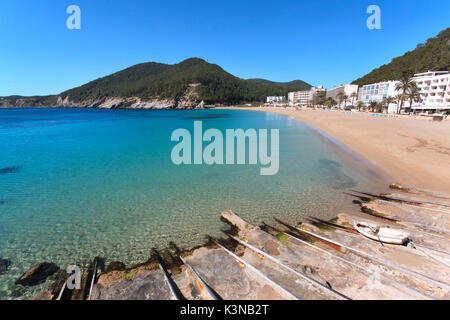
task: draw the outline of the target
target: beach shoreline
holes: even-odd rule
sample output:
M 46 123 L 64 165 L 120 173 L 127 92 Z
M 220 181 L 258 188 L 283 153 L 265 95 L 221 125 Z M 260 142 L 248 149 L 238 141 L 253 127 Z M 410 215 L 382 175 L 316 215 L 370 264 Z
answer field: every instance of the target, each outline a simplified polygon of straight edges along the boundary
M 291 117 L 306 123 L 340 142 L 344 146 L 355 152 L 395 180 L 391 182 L 415 187 L 446 192 L 450 192 L 450 121 L 434 122 L 430 119 L 421 119 L 405 117 L 374 117 L 370 113 L 356 112 L 350 112 L 322 110 L 266 107 L 230 107 L 220 109 L 235 109 L 273 113 Z
M 338 125 L 342 123 L 352 125 L 352 118 L 353 114 L 347 114 L 343 112 L 328 112 L 320 110 L 304 110 L 298 111 L 294 109 L 288 109 L 260 108 L 238 108 L 244 110 L 273 112 L 278 114 L 295 118 L 302 121 L 314 131 L 339 149 L 344 149 L 356 166 L 362 166 L 367 167 L 369 171 L 373 165 L 375 166 L 374 175 L 378 173 L 378 169 L 388 175 L 382 166 L 378 166 L 368 157 L 351 144 L 346 143 L 337 135 L 326 129 L 329 128 L 336 130 L 340 127 L 331 125 L 323 127 L 313 123 L 315 119 L 317 123 L 330 121 L 331 123 L 336 117 Z M 372 128 L 366 124 L 374 123 L 378 124 L 378 118 L 365 114 L 355 114 L 356 117 L 362 116 L 362 118 L 355 119 L 372 130 Z M 129 274 L 131 269 L 137 269 L 146 262 L 140 262 L 130 266 L 123 271 L 123 277 Z M 208 243 L 182 249 L 183 252 L 191 252 L 201 248 L 208 247 Z M 343 132 L 352 138 L 352 130 L 357 130 L 350 125 L 349 132 Z M 408 186 L 424 188 L 423 184 L 418 183 L 416 184 L 409 184 Z M 337 215 L 343 212 L 355 215 L 355 213 L 347 210 L 337 212 L 333 212 Z M 390 182 L 399 182 L 405 185 L 404 180 L 398 180 L 396 178 Z M 430 188 L 431 189 L 445 191 L 441 188 Z M 441 123 L 445 124 L 444 129 L 449 128 L 447 123 Z M 421 120 L 417 120 L 427 124 L 428 122 Z M 429 122 L 433 127 L 436 123 Z M 404 135 L 404 130 L 398 133 Z M 323 116 L 323 119 L 316 119 Z M 393 120 L 402 120 L 396 118 Z M 375 122 L 371 121 L 376 118 Z M 308 117 L 312 119 L 308 121 Z M 405 130 L 401 126 L 400 129 Z M 128 265 L 127 261 L 123 261 Z M 386 183 L 386 188 L 389 186 Z M 367 190 L 359 190 L 362 191 L 369 191 Z M 379 194 L 377 192 L 373 194 Z M 409 121 L 409 119 L 404 120 Z
M 170 208 L 170 210 L 175 211 L 174 217 L 178 211 L 181 217 L 186 216 L 185 224 L 177 224 L 180 218 L 171 220 L 167 223 L 162 223 L 157 219 L 152 220 L 146 217 L 153 217 L 149 212 L 147 215 L 145 209 L 151 206 L 132 206 L 133 202 L 125 205 L 124 202 L 115 202 L 116 199 L 131 199 L 141 190 L 134 188 L 123 196 L 112 197 L 113 192 L 108 192 L 108 197 L 107 201 L 97 208 L 93 205 L 86 206 L 86 210 L 80 210 L 83 214 L 76 214 L 77 210 L 81 207 L 81 202 L 76 202 L 77 205 L 70 206 L 70 209 L 48 211 L 52 212 L 62 212 L 61 216 L 70 215 L 73 220 L 80 224 L 98 226 L 92 230 L 87 227 L 80 227 L 81 231 L 77 231 L 72 224 L 70 226 L 71 234 L 75 239 L 67 242 L 80 244 L 70 250 L 70 255 L 65 253 L 66 246 L 60 245 L 64 242 L 59 238 L 52 238 L 56 234 L 53 229 L 45 233 L 46 225 L 53 226 L 52 220 L 48 220 L 52 215 L 45 215 L 45 221 L 50 221 L 40 227 L 41 235 L 39 239 L 39 243 L 48 243 L 52 246 L 33 247 L 33 250 L 28 253 L 26 257 L 23 257 L 21 248 L 9 246 L 7 241 L 3 242 L 1 258 L 7 258 L 11 260 L 13 264 L 7 275 L 3 278 L 7 284 L 4 290 L 0 289 L 0 297 L 5 297 L 10 298 L 10 292 L 15 289 L 14 281 L 31 267 L 38 263 L 47 262 L 51 262 L 56 264 L 63 270 L 70 264 L 82 265 L 86 262 L 89 262 L 102 251 L 101 256 L 105 259 L 105 263 L 109 263 L 115 261 L 120 261 L 128 267 L 146 260 L 149 249 L 154 246 L 158 248 L 165 248 L 171 241 L 175 241 L 179 247 L 188 249 L 192 246 L 203 244 L 203 232 L 216 236 L 221 235 L 223 224 L 215 217 L 209 218 L 211 212 L 220 212 L 229 208 L 241 213 L 252 223 L 259 224 L 263 221 L 269 221 L 270 218 L 276 215 L 286 221 L 294 223 L 302 216 L 311 215 L 327 220 L 335 217 L 335 214 L 345 211 L 357 211 L 358 206 L 351 201 L 348 196 L 341 192 L 343 187 L 347 192 L 352 187 L 358 185 L 360 191 L 371 192 L 376 192 L 376 190 L 364 186 L 373 185 L 373 179 L 363 179 L 372 183 L 368 184 L 359 183 L 363 180 L 359 179 L 362 176 L 366 177 L 366 171 L 361 170 L 355 177 L 352 173 L 356 170 L 354 166 L 344 161 L 340 155 L 340 147 L 329 141 L 327 136 L 316 138 L 316 134 L 310 131 L 307 126 L 283 116 L 271 116 L 277 119 L 270 119 L 266 126 L 273 125 L 274 121 L 279 121 L 276 128 L 284 128 L 283 123 L 287 123 L 286 128 L 291 128 L 295 134 L 292 140 L 283 140 L 284 146 L 296 146 L 296 157 L 291 157 L 283 152 L 281 154 L 284 164 L 283 168 L 290 171 L 286 175 L 282 170 L 276 177 L 268 179 L 264 184 L 264 193 L 253 187 L 249 192 L 246 185 L 242 183 L 243 189 L 239 194 L 232 198 L 230 192 L 227 193 L 227 199 L 233 199 L 228 203 L 214 204 L 218 208 L 211 210 L 204 210 L 200 201 L 198 207 L 194 204 L 187 206 L 185 201 L 183 207 L 179 211 L 175 210 L 176 206 L 173 197 L 167 197 L 168 193 L 164 193 L 164 197 L 158 197 L 158 203 L 162 202 L 164 198 L 168 198 L 168 204 L 164 206 Z M 185 126 L 192 122 L 193 119 L 186 120 L 183 118 L 206 119 L 210 119 L 209 114 L 212 113 L 216 116 L 222 116 L 225 120 L 231 112 L 239 114 L 242 116 L 231 117 L 233 122 L 228 127 L 234 126 L 238 128 L 245 126 L 247 122 L 236 123 L 236 119 L 243 118 L 249 121 L 253 121 L 257 120 L 254 125 L 259 124 L 267 117 L 267 114 L 256 114 L 244 111 L 224 112 L 217 110 L 198 110 L 198 117 L 190 117 L 197 111 L 193 111 L 179 112 L 180 116 L 175 115 L 176 111 L 171 110 L 169 115 L 171 118 L 182 118 L 180 125 L 174 125 L 174 128 Z M 92 121 L 99 118 L 98 112 L 109 116 L 105 119 L 111 119 L 111 114 L 117 113 L 120 114 L 126 113 L 133 119 L 154 119 L 159 122 L 163 111 L 155 111 L 155 115 L 159 117 L 145 117 L 136 113 L 139 111 L 131 110 L 69 110 L 67 117 L 72 118 L 74 113 L 83 115 L 82 119 L 91 119 L 91 121 L 83 121 L 84 132 L 90 128 L 97 128 L 97 122 Z M 294 172 L 301 172 L 302 167 L 295 167 L 288 165 L 298 159 L 303 159 L 301 156 L 306 154 L 303 147 L 307 146 L 309 142 L 306 138 L 304 145 L 296 145 L 296 137 L 302 134 L 317 141 L 316 146 L 324 142 L 323 148 L 318 149 L 321 156 L 313 157 L 313 154 L 317 148 L 308 149 L 309 152 L 302 162 L 314 165 L 306 172 L 314 172 L 315 165 L 320 170 L 325 170 L 324 176 L 328 179 L 320 179 L 323 177 L 318 175 L 312 177 L 307 174 L 296 176 Z M 61 114 L 62 110 L 36 110 L 31 109 L 27 110 L 21 110 L 27 112 L 46 112 L 40 116 L 35 117 L 43 120 L 42 127 L 47 128 L 50 132 L 61 127 L 54 125 L 53 119 L 56 124 L 60 123 L 65 124 L 67 119 Z M 33 168 L 41 175 L 46 174 L 47 170 L 37 170 L 37 162 L 33 161 L 32 166 L 25 163 L 20 159 L 11 161 L 11 166 L 5 169 L 12 171 L 19 171 L 16 176 L 12 173 L 4 176 L 12 180 L 18 181 L 22 178 L 22 174 L 33 171 L 26 168 Z M 123 120 L 128 117 L 120 117 L 120 122 L 105 122 L 103 116 L 100 119 L 102 124 L 106 123 L 115 134 L 120 128 L 119 124 L 126 128 L 131 128 Z M 134 167 L 142 177 L 142 174 L 140 170 L 141 160 L 138 165 L 132 165 L 130 161 L 127 162 L 128 167 L 126 171 L 126 176 L 131 176 Z M 108 185 L 109 190 L 118 190 L 122 187 L 126 190 L 130 190 L 122 185 L 128 186 L 122 175 L 121 179 L 113 180 L 120 182 L 115 188 L 111 188 L 111 184 Z M 30 231 L 34 230 L 31 226 L 37 223 L 30 223 L 30 227 L 25 228 L 27 236 L 24 241 L 17 241 L 17 243 L 24 243 L 33 237 Z M 163 137 L 161 142 L 165 145 L 171 135 L 171 129 L 164 133 L 159 130 L 159 135 Z M 195 214 L 202 211 L 207 212 L 206 218 L 197 223 Z M 68 204 L 71 199 L 68 195 L 74 196 L 75 192 L 65 192 L 60 198 L 65 199 L 64 203 Z M 302 189 L 302 186 L 306 186 L 309 181 L 315 179 L 319 180 L 313 188 L 306 188 Z M 235 190 L 239 187 L 236 184 L 237 180 L 231 179 L 229 190 Z M 6 210 L 11 203 L 11 207 L 15 209 L 13 201 L 1 205 L 1 210 Z M 281 177 L 281 184 L 276 184 L 271 188 L 269 188 L 271 181 Z M 288 193 L 292 191 L 292 196 L 286 197 L 289 201 L 283 202 L 276 202 Z M 243 167 L 238 177 L 243 177 L 244 172 L 251 172 L 252 168 Z M 34 291 L 38 287 L 34 287 L 26 291 L 21 298 L 29 297 L 29 294 Z M 52 172 L 61 165 L 65 163 L 64 161 L 55 161 L 56 166 L 51 166 Z M 138 142 L 137 136 L 141 134 L 136 133 L 136 135 L 124 140 Z M 148 179 L 144 179 L 139 186 L 145 185 L 146 186 L 151 185 Z M 208 193 L 202 190 L 201 196 L 206 199 L 210 199 Z M 103 135 L 96 132 L 96 134 L 87 134 L 88 138 L 94 136 L 98 138 Z M 101 203 L 103 197 L 96 197 L 92 203 Z M 50 204 L 49 200 L 33 206 L 39 208 L 45 204 Z M 88 140 L 86 137 L 78 141 L 81 146 L 85 146 L 84 141 Z M 105 138 L 99 141 L 107 141 L 111 135 L 102 133 Z M 105 188 L 94 188 L 93 191 L 100 190 L 99 192 L 103 195 Z M 49 193 L 43 191 L 43 187 L 41 185 L 39 195 L 44 195 Z M 48 158 L 47 164 L 57 158 L 56 155 Z M 84 118 L 89 113 L 95 114 L 94 118 Z M 163 151 L 168 156 L 164 161 L 170 160 L 170 152 Z M 205 180 L 217 184 L 211 181 L 210 175 L 205 175 Z M 96 161 L 89 161 L 89 167 L 95 166 Z M 108 228 L 101 222 L 108 218 Z M 53 144 L 46 149 L 51 150 L 56 145 L 54 140 Z M 154 111 L 145 110 L 143 114 L 148 115 Z M 119 219 L 112 214 L 115 212 L 120 212 Z M 91 217 L 96 217 L 97 212 L 101 218 L 88 220 Z M 47 112 L 58 115 L 56 118 L 52 118 Z M 83 195 L 83 201 L 89 197 L 87 192 Z M 52 198 L 57 198 L 52 188 L 51 195 Z M 144 128 L 153 127 L 146 122 Z M 18 191 L 22 189 L 24 184 L 19 184 Z M 241 200 L 247 197 L 251 200 L 245 202 Z M 85 155 L 73 158 L 85 159 Z M 116 243 L 112 249 L 110 243 L 114 241 Z M 41 140 L 34 136 L 33 142 Z M 35 158 L 43 158 L 34 153 Z M 247 184 L 252 179 L 244 179 Z M 155 193 L 155 188 L 151 188 L 151 193 Z M 100 165 L 102 170 L 108 166 Z M 118 142 L 114 139 L 115 143 L 117 150 Z M 26 144 L 24 148 L 29 148 L 30 144 Z M 86 170 L 83 165 L 82 170 L 85 174 Z M 93 177 L 94 170 L 88 176 Z M 122 218 L 125 212 L 128 218 Z M 93 124 L 86 127 L 86 122 Z M 328 192 L 320 193 L 321 190 L 327 190 Z M 259 178 L 259 173 L 256 172 L 255 176 Z M 38 209 L 45 213 L 48 210 Z M 18 296 L 19 290 L 13 293 Z M 72 120 L 71 125 L 78 122 Z M 72 183 L 70 189 L 74 187 L 75 183 Z M 218 198 L 226 198 L 220 194 Z M 327 170 L 331 163 L 332 169 Z M 283 146 L 283 151 L 289 149 Z M 157 210 L 151 210 L 152 215 Z M 9 238 L 15 238 L 13 233 Z M 122 236 L 122 241 L 116 239 Z M 81 240 L 77 235 L 82 234 Z M 72 132 L 80 132 L 75 130 L 69 130 Z M 14 170 L 14 165 L 19 166 Z M 285 190 L 282 195 L 280 190 Z M 103 215 L 103 210 L 108 213 Z M 16 130 L 22 130 L 21 126 Z M 77 133 L 76 138 L 81 137 Z M 18 168 L 24 168 L 23 172 Z M 221 186 L 227 186 L 223 182 Z M 166 217 L 162 213 L 160 217 Z M 94 221 L 100 221 L 97 225 Z M 196 230 L 202 230 L 202 232 L 196 232 Z M 47 145 L 44 140 L 43 146 Z M 149 150 L 148 154 L 155 149 Z M 110 158 L 117 154 L 113 153 Z M 122 133 L 117 135 L 123 137 Z M 58 179 L 57 182 L 62 181 L 62 179 Z M 187 236 L 180 237 L 180 234 Z M 215 175 L 212 179 L 217 179 Z M 180 184 L 175 183 L 175 185 L 180 186 Z M 272 207 L 274 203 L 278 205 Z M 107 204 L 112 204 L 107 208 Z M 146 235 L 139 238 L 142 234 Z M 90 245 L 94 242 L 95 246 Z M 148 163 L 154 163 L 149 160 Z M 192 189 L 192 183 L 189 188 Z M 78 208 L 74 211 L 72 208 Z M 140 226 L 146 226 L 141 229 Z M 320 162 L 323 158 L 324 162 Z M 89 221 L 93 223 L 85 223 Z M 224 126 L 223 129 L 228 128 Z M 311 161 L 312 158 L 316 160 Z

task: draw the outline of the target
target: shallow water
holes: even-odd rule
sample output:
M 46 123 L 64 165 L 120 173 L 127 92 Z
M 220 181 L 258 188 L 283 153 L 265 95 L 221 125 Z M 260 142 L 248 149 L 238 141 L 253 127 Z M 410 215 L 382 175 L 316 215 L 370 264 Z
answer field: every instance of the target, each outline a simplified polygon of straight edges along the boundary
M 138 110 L 53 109 L 0 109 L 0 258 L 8 258 L 12 263 L 7 272 L 0 275 L 0 299 L 10 299 L 15 279 L 34 264 L 43 261 L 55 262 L 63 268 L 89 260 L 98 255 L 130 264 L 146 260 L 152 247 L 163 248 L 172 240 L 181 248 L 203 243 L 205 234 L 220 235 L 225 226 L 219 219 L 220 212 L 230 208 L 252 223 L 258 224 L 270 220 L 275 215 L 292 222 L 300 220 L 303 214 L 331 219 L 339 210 L 348 209 L 352 199 L 343 192 L 353 189 L 375 192 L 384 188 L 384 183 L 372 169 L 363 165 L 307 126 L 294 119 L 269 113 L 233 110 L 156 111 Z M 193 129 L 193 121 L 203 121 L 203 128 L 233 129 L 238 128 L 280 128 L 280 169 L 276 176 L 260 176 L 260 165 L 174 165 L 170 159 L 171 150 L 176 143 L 169 140 L 175 128 Z M 23 298 L 28 298 L 44 288 L 46 284 L 28 289 Z

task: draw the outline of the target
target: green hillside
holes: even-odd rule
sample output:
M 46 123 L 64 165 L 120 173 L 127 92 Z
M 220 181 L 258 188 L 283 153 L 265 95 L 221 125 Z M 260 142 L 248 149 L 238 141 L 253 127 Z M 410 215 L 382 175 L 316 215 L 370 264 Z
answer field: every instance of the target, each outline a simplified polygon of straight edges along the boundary
M 90 99 L 100 99 L 108 97 L 130 97 L 135 96 L 144 100 L 182 97 L 188 89 L 190 84 L 197 84 L 196 91 L 198 99 L 208 104 L 213 103 L 220 103 L 231 104 L 256 101 L 263 101 L 267 95 L 285 95 L 290 90 L 288 86 L 269 82 L 265 83 L 240 79 L 228 73 L 217 65 L 208 63 L 200 58 L 192 58 L 175 65 L 170 65 L 150 62 L 136 65 L 103 78 L 98 79 L 76 88 L 64 92 L 59 95 L 64 99 L 68 95 L 71 101 L 78 102 Z
M 373 83 L 389 80 L 396 80 L 401 78 L 404 73 L 405 73 L 411 76 L 415 73 L 425 72 L 429 70 L 437 71 L 446 70 L 450 70 L 450 27 L 442 32 L 436 37 L 428 39 L 425 44 L 419 44 L 415 50 L 407 52 L 407 53 L 400 57 L 395 58 L 388 64 L 382 66 L 374 70 L 368 74 L 354 81 L 353 84 L 363 85 Z
M 298 91 L 307 90 L 309 90 L 312 86 L 309 84 L 301 80 L 296 80 L 288 82 L 275 82 L 263 79 L 248 79 L 248 81 L 256 82 L 257 83 L 264 84 L 277 87 L 281 87 L 290 89 Z
M 115 96 L 129 96 L 134 94 L 138 89 L 142 88 L 151 83 L 152 79 L 169 69 L 169 65 L 151 62 L 136 65 L 113 74 L 90 82 L 79 87 L 71 89 L 60 94 L 61 97 L 70 96 L 70 100 L 77 102 L 88 99 L 96 99 Z
M 7 107 L 11 106 L 22 107 L 27 106 L 31 107 L 36 106 L 55 106 L 57 102 L 57 96 L 53 95 L 45 96 L 27 96 L 29 97 L 14 95 L 10 96 L 0 97 L 0 107 Z

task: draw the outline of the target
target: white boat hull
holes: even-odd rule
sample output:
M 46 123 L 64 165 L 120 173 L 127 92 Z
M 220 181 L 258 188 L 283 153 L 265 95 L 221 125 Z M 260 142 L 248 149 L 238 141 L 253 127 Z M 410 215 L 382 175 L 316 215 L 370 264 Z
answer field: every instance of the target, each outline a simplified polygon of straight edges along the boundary
M 409 239 L 409 234 L 400 230 L 394 229 L 387 227 L 381 227 L 377 225 L 365 222 L 358 222 L 354 221 L 353 225 L 356 230 L 361 234 L 366 237 L 373 240 L 385 243 L 401 245 L 405 243 Z

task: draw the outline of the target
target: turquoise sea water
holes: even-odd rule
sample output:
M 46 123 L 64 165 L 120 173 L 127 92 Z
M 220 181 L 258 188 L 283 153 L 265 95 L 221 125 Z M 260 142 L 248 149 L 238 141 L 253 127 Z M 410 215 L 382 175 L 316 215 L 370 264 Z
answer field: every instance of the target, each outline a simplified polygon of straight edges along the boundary
M 303 214 L 331 218 L 340 210 L 347 209 L 352 199 L 343 192 L 353 189 L 368 191 L 376 191 L 385 186 L 375 172 L 299 121 L 270 113 L 230 110 L 169 111 L 25 108 L 27 109 L 0 109 L 0 258 L 8 258 L 12 263 L 7 272 L 0 275 L 0 299 L 9 299 L 16 279 L 31 266 L 42 261 L 53 261 L 63 268 L 89 260 L 98 255 L 130 264 L 146 260 L 152 247 L 164 248 L 172 240 L 181 248 L 203 243 L 205 233 L 221 236 L 221 230 L 226 228 L 219 218 L 222 210 L 231 209 L 255 224 L 268 221 L 275 215 L 292 222 L 300 220 Z M 171 150 L 176 143 L 169 140 L 173 130 L 179 128 L 193 129 L 193 120 L 202 120 L 204 128 L 232 129 L 241 128 L 278 128 L 280 132 L 280 169 L 276 176 L 260 176 L 260 165 L 174 165 L 170 159 Z M 23 298 L 28 298 L 43 288 L 46 284 L 28 289 Z

